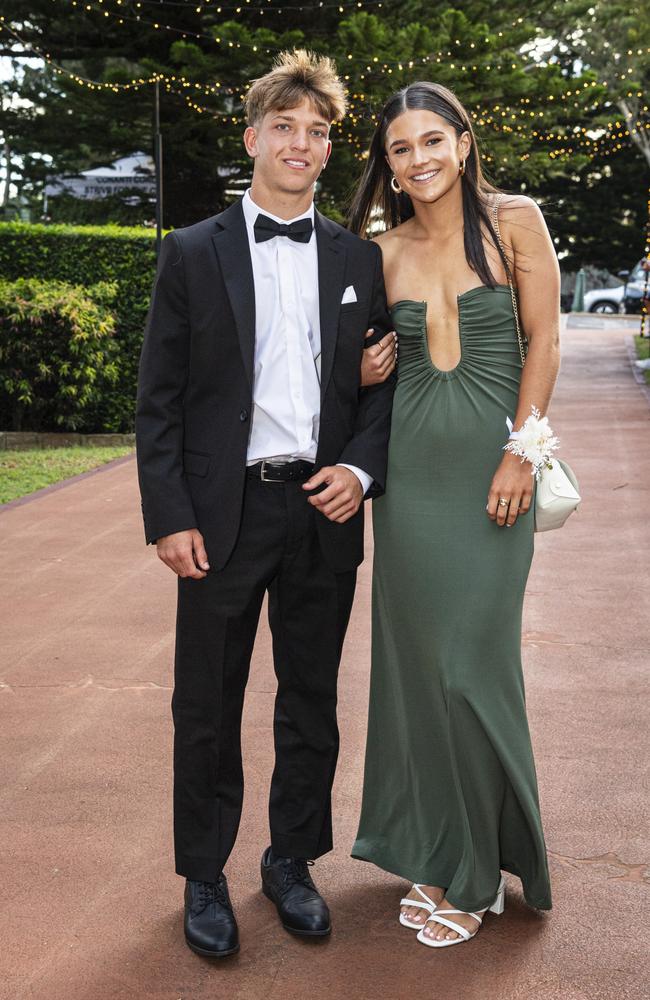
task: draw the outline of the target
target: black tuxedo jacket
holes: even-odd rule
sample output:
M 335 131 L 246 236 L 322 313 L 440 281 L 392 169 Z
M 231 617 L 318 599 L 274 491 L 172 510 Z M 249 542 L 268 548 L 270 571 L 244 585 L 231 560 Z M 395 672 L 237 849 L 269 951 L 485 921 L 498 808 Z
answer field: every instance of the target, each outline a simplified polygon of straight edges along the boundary
M 239 201 L 219 215 L 167 235 L 163 242 L 141 353 L 136 414 L 137 461 L 146 539 L 149 544 L 161 536 L 196 527 L 202 533 L 213 572 L 225 566 L 236 540 L 240 524 L 248 442 L 252 414 L 255 331 L 255 302 L 252 265 L 242 205 Z M 341 462 L 359 466 L 374 479 L 369 495 L 379 495 L 384 490 L 394 378 L 378 386 L 360 388 L 360 368 L 365 332 L 371 326 L 381 336 L 392 328 L 387 308 L 379 247 L 354 235 L 316 212 L 321 341 L 321 414 L 316 469 Z M 363 559 L 363 503 L 358 513 L 342 526 L 318 514 L 318 531 L 324 555 L 331 568 L 339 573 L 356 567 Z M 357 302 L 340 305 L 346 286 L 354 285 Z

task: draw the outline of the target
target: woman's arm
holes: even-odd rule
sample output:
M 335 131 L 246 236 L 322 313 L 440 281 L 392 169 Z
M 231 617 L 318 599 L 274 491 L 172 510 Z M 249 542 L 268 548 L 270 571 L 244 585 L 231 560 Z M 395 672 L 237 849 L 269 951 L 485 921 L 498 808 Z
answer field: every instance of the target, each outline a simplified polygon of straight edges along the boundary
M 541 210 L 530 198 L 512 198 L 502 211 L 504 236 L 514 252 L 514 279 L 517 287 L 521 325 L 528 339 L 529 349 L 523 372 L 514 429 L 518 429 L 530 413 L 533 405 L 545 416 L 557 378 L 560 361 L 559 337 L 560 315 L 560 271 L 554 247 Z
M 361 386 L 366 387 L 384 382 L 395 368 L 397 357 L 397 335 L 393 330 L 370 346 L 365 347 L 362 358 L 361 367 Z M 375 337 L 375 331 L 371 329 L 366 332 L 366 340 Z
M 547 412 L 559 370 L 560 274 L 554 247 L 541 211 L 532 199 L 517 196 L 509 199 L 500 209 L 499 221 L 518 292 L 520 323 L 528 339 L 528 352 L 522 375 L 514 428 L 518 431 L 535 406 L 543 416 Z M 488 516 L 499 524 L 514 525 L 518 513 L 525 513 L 531 506 L 534 483 L 530 464 L 506 452 L 493 479 L 488 499 Z M 509 501 L 509 506 L 498 505 L 501 496 Z
M 380 384 L 385 381 L 394 370 L 397 359 L 397 334 L 393 331 L 378 339 L 372 329 L 367 331 L 366 338 L 370 343 L 363 350 L 361 369 L 361 385 L 365 387 Z M 386 282 L 386 273 L 387 257 L 391 258 L 386 246 L 389 241 L 388 233 L 381 233 L 371 241 L 380 246 L 384 278 Z

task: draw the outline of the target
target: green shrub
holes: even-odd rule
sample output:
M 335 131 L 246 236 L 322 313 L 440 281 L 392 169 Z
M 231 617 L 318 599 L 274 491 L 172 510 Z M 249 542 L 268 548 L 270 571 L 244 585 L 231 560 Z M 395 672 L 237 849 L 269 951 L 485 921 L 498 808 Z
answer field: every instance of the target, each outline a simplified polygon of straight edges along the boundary
M 114 342 L 117 355 L 118 381 L 111 391 L 92 399 L 84 411 L 81 423 L 77 429 L 84 432 L 133 432 L 139 355 L 155 269 L 155 234 L 149 229 L 118 226 L 35 225 L 15 222 L 0 224 L 0 277 L 11 280 L 27 277 L 61 281 L 86 287 L 107 281 L 118 286 L 113 308 L 115 322 Z M 42 429 L 58 429 L 54 426 Z
M 118 352 L 114 339 L 115 322 L 110 307 L 117 291 L 116 285 L 104 282 L 85 288 L 63 282 L 29 278 L 13 281 L 0 280 L 0 412 L 4 426 L 17 431 L 54 429 L 76 431 L 83 426 L 85 413 L 93 403 L 105 397 L 118 378 Z

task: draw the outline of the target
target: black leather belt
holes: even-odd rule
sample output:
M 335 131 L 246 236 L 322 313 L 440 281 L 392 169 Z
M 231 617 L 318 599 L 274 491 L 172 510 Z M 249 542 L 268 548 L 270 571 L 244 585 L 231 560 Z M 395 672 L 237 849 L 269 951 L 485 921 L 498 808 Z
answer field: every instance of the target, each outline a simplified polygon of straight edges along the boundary
M 247 476 L 254 479 L 258 479 L 264 482 L 279 483 L 307 480 L 313 474 L 314 464 L 308 461 L 300 460 L 283 463 L 275 463 L 264 460 L 247 468 Z

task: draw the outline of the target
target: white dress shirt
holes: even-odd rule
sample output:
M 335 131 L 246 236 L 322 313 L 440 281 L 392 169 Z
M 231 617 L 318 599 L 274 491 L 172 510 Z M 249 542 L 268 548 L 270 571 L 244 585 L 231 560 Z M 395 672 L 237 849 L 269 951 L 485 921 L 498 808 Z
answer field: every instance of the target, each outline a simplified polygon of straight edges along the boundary
M 284 236 L 277 236 L 259 243 L 255 242 L 254 223 L 260 213 L 284 225 L 308 217 L 314 224 L 314 205 L 295 219 L 282 219 L 258 207 L 247 189 L 242 201 L 252 261 L 255 293 L 255 333 L 253 411 L 246 463 L 250 465 L 262 460 L 289 461 L 300 459 L 313 462 L 317 452 L 320 416 L 320 361 L 321 357 L 317 242 L 314 230 L 308 243 L 301 243 Z M 357 467 L 346 465 L 359 478 L 365 494 L 373 478 Z

